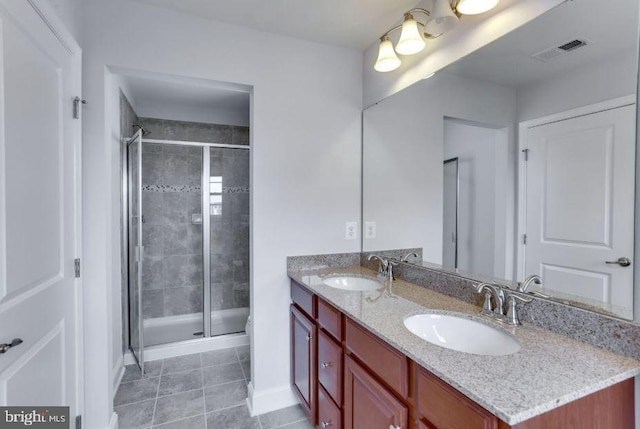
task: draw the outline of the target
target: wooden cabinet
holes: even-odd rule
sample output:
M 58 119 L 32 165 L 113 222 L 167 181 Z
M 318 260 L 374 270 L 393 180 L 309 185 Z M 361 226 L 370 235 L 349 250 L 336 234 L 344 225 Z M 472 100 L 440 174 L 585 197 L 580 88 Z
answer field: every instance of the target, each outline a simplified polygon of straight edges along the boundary
M 408 407 L 351 358 L 345 356 L 344 391 L 345 396 L 344 413 L 344 429 L 384 429 L 397 428 L 404 429 L 408 427 Z
M 425 418 L 425 427 L 431 426 L 437 429 L 498 429 L 498 419 L 493 415 L 459 392 L 440 380 L 431 373 L 416 365 L 415 382 L 416 411 Z
M 313 424 L 316 422 L 316 394 L 317 390 L 316 383 L 316 333 L 317 329 L 314 321 L 311 320 L 294 305 L 291 305 L 291 380 L 294 391 L 298 397 L 302 407 Z
M 291 307 L 291 377 L 293 389 L 314 426 L 318 429 L 594 429 L 634 429 L 634 379 L 627 380 L 515 425 L 510 426 L 415 362 L 362 326 L 354 321 L 298 283 L 291 281 L 291 296 L 293 303 Z

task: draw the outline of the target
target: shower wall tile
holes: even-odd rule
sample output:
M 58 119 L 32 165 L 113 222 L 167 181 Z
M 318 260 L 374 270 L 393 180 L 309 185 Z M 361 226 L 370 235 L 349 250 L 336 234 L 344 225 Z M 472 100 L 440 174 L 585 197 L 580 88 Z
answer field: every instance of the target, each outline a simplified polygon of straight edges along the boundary
M 157 289 L 162 289 L 164 286 L 164 274 L 163 267 L 164 265 L 162 256 L 147 256 L 143 259 L 142 280 L 142 287 L 144 290 Z
M 233 127 L 233 135 L 232 137 L 234 145 L 249 145 L 250 141 L 250 135 L 248 127 Z
M 143 224 L 142 229 L 142 243 L 144 247 L 144 254 L 148 256 L 163 256 L 164 226 L 158 225 L 151 225 Z
M 142 190 L 142 213 L 144 217 L 144 224 L 155 224 L 159 225 L 163 223 L 163 194 L 158 192 L 148 191 Z
M 168 316 L 195 313 L 203 311 L 203 286 L 184 286 L 186 287 L 170 288 L 164 289 L 164 316 Z
M 248 283 L 249 279 L 249 269 L 248 258 L 244 259 L 237 260 L 237 259 L 233 261 L 233 278 L 234 284 L 241 284 Z
M 164 241 L 163 252 L 165 256 L 180 255 L 190 254 L 189 249 L 188 231 L 187 224 L 180 224 L 168 223 L 163 225 L 164 233 Z
M 187 222 L 187 215 L 185 205 L 187 197 L 186 198 L 186 193 L 180 192 L 165 192 L 160 195 L 163 195 L 163 200 L 161 210 L 163 221 L 163 223 L 170 225 L 177 224 L 183 224 Z
M 143 315 L 143 319 L 158 317 L 162 317 L 164 315 L 163 308 L 163 300 L 164 290 L 143 290 L 142 295 Z
M 233 291 L 234 295 L 234 307 L 249 307 L 249 283 L 247 282 L 245 283 L 234 283 Z
M 151 144 L 143 144 L 142 163 L 143 172 L 142 179 L 142 185 L 157 184 L 162 183 L 164 174 L 165 164 L 163 155 L 158 153 L 148 153 L 147 148 L 154 145 Z
M 163 162 L 164 174 L 163 185 L 180 186 L 189 186 L 201 184 L 201 170 L 202 166 L 200 157 L 168 154 L 163 154 Z
M 233 282 L 234 278 L 234 269 L 232 255 L 223 253 L 221 254 L 211 256 L 211 266 L 210 264 L 211 272 L 211 283 L 224 283 Z
M 163 261 L 164 288 L 173 288 L 185 286 L 203 285 L 203 266 L 202 255 L 177 255 L 175 256 L 166 256 Z

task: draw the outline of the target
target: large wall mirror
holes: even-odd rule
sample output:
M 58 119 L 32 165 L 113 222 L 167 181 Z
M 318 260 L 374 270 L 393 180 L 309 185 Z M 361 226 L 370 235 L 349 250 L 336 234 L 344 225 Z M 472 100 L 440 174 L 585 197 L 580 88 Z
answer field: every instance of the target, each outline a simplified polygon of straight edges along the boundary
M 363 116 L 363 251 L 422 247 L 423 265 L 453 271 L 473 279 L 499 281 L 512 287 L 529 275 L 538 274 L 544 282 L 531 288 L 558 300 L 624 318 L 633 319 L 634 283 L 634 225 L 638 64 L 638 0 L 618 0 L 615 7 L 603 7 L 601 0 L 576 0 L 563 3 L 538 18 L 416 84 L 366 109 Z

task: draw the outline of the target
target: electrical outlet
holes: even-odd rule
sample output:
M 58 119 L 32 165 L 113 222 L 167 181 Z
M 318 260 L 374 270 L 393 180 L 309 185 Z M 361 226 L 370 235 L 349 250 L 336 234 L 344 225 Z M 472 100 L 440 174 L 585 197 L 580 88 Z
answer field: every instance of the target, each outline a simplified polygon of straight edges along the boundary
M 369 221 L 365 222 L 365 238 L 370 239 L 375 239 L 376 237 L 376 222 L 374 221 Z
M 349 240 L 353 240 L 357 239 L 357 231 L 358 223 L 356 222 L 346 222 L 346 228 L 345 239 Z

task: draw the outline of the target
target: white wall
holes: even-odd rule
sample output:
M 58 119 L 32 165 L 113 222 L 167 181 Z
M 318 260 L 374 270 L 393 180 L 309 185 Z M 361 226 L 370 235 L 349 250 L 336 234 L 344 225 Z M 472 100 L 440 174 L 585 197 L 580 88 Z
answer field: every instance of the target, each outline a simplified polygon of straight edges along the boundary
M 441 264 L 442 246 L 444 132 L 445 116 L 502 127 L 508 130 L 509 158 L 515 160 L 516 95 L 513 89 L 444 73 L 439 73 L 408 88 L 367 109 L 363 117 L 363 135 L 364 145 L 363 156 L 364 174 L 363 205 L 364 221 L 375 221 L 377 225 L 377 238 L 364 240 L 364 251 L 397 248 L 423 247 L 424 260 Z M 509 183 L 503 192 L 513 202 L 515 196 L 515 183 Z M 504 219 L 507 229 L 513 229 L 514 215 L 512 210 Z M 506 172 L 515 178 L 515 172 Z M 511 162 L 512 169 L 516 162 Z
M 517 90 L 519 121 L 525 121 L 576 108 L 636 93 L 637 79 L 637 74 L 629 72 L 637 68 L 638 57 L 628 55 L 616 55 L 587 67 L 572 70 Z
M 82 47 L 82 35 L 83 23 L 82 18 L 83 4 L 82 0 L 36 0 L 39 1 L 45 1 L 51 4 L 62 20 L 65 26 L 69 31 L 79 45 Z
M 458 158 L 459 195 L 458 236 L 458 269 L 494 277 L 498 273 L 494 272 L 495 258 L 495 249 L 501 242 L 496 243 L 496 229 L 501 226 L 496 224 L 496 183 L 505 182 L 506 177 L 498 177 L 496 166 L 497 152 L 508 148 L 499 146 L 500 131 L 493 128 L 471 125 L 452 120 L 445 120 L 444 129 L 444 159 Z
M 111 415 L 110 373 L 116 323 L 113 318 L 120 317 L 120 304 L 112 301 L 120 278 L 120 258 L 112 249 L 119 248 L 118 174 L 117 151 L 112 140 L 110 82 L 109 66 L 114 66 L 252 85 L 252 264 L 253 367 L 254 407 L 266 409 L 274 399 L 292 400 L 289 384 L 289 290 L 285 259 L 287 255 L 359 251 L 359 241 L 344 240 L 344 222 L 360 219 L 360 162 L 362 79 L 360 52 L 253 31 L 230 25 L 173 13 L 134 2 L 92 0 L 86 3 L 85 74 L 85 96 L 90 102 L 85 112 L 84 132 L 85 288 L 92 316 L 86 325 L 92 339 L 86 364 L 91 395 L 87 395 L 86 426 L 93 428 L 105 427 Z
M 395 71 L 387 73 L 376 72 L 373 68 L 377 56 L 378 40 L 374 42 L 365 52 L 363 58 L 363 105 L 367 107 L 417 82 L 426 76 L 441 69 L 468 54 L 493 41 L 537 17 L 566 0 L 502 0 L 494 10 L 485 14 L 474 16 L 464 16 L 454 30 L 436 39 L 427 41 L 427 46 L 421 53 L 411 56 L 402 57 L 403 64 Z M 421 3 L 422 7 L 431 8 L 432 0 L 426 0 Z

